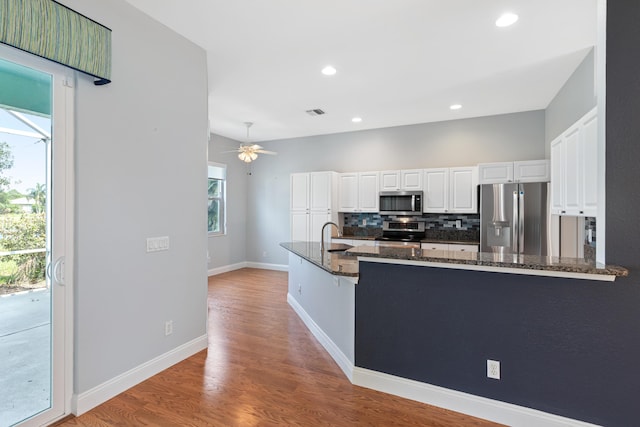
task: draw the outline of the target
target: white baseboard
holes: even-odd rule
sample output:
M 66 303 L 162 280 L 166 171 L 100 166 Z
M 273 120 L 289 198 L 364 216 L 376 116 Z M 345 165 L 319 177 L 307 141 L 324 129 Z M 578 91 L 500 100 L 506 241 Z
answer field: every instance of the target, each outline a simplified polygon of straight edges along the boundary
M 287 294 L 287 301 L 311 332 L 331 356 L 351 382 L 353 382 L 354 365 L 347 357 L 322 329 L 318 326 L 291 294 Z
M 285 265 L 277 264 L 262 263 L 254 262 L 247 262 L 247 267 L 250 268 L 254 268 L 270 270 L 281 271 L 288 271 L 288 266 L 286 263 Z
M 511 426 L 526 427 L 566 427 L 570 426 L 581 427 L 596 427 L 592 424 L 567 418 L 520 406 L 448 389 L 363 368 L 354 367 L 352 383 L 356 385 L 376 390 L 439 407 Z
M 208 277 L 240 269 L 247 267 L 247 262 L 239 262 L 241 263 L 232 264 L 208 270 Z
M 145 380 L 179 362 L 208 347 L 208 340 L 207 335 L 203 335 L 122 374 L 90 390 L 79 394 L 75 394 L 72 398 L 72 411 L 74 415 L 78 416 L 88 411 Z
M 247 261 L 220 267 L 208 270 L 208 277 L 244 268 L 254 268 L 270 270 L 283 271 L 288 271 L 288 265 L 274 264 L 251 262 Z

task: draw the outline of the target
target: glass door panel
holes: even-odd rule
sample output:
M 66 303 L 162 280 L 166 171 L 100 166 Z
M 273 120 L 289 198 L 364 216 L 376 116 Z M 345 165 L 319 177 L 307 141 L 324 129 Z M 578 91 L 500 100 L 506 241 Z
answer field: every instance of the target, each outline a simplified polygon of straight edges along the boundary
M 65 378 L 56 374 L 64 364 L 63 334 L 57 324 L 65 309 L 64 300 L 55 294 L 64 293 L 64 289 L 51 281 L 52 235 L 52 192 L 53 102 L 54 75 L 0 59 L 0 381 L 0 427 L 33 423 L 41 424 L 65 413 L 59 386 L 54 385 L 54 379 Z M 21 86 L 21 101 L 13 90 L 10 98 L 1 86 L 8 83 Z

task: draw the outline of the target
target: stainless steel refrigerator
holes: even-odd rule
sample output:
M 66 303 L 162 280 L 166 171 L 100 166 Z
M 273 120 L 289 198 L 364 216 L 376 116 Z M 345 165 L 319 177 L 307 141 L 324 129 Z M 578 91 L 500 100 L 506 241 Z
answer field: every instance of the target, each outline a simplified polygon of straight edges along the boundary
M 485 184 L 480 186 L 481 195 L 480 214 L 481 227 L 480 240 L 482 252 L 491 252 L 504 255 L 536 255 L 547 256 L 549 252 L 549 184 L 544 183 L 504 184 Z

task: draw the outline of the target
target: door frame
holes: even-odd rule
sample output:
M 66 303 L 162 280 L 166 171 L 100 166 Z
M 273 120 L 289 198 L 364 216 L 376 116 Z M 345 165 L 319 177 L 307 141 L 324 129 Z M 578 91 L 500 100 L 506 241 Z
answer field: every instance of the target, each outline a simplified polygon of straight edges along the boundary
M 51 277 L 52 316 L 56 316 L 52 322 L 52 397 L 51 408 L 20 423 L 20 427 L 38 426 L 54 422 L 71 414 L 72 408 L 74 360 L 74 260 L 75 256 L 74 239 L 75 177 L 75 141 L 74 137 L 75 109 L 75 89 L 76 72 L 61 65 L 0 43 L 0 58 L 44 72 L 52 75 L 52 137 L 51 154 L 52 158 L 50 179 L 53 188 L 46 190 L 57 200 L 52 205 L 50 213 L 55 223 L 51 227 L 52 241 L 50 261 L 54 263 L 59 256 L 65 256 L 60 273 L 64 279 L 64 285 L 59 284 Z M 63 312 L 55 312 L 60 306 Z M 56 230 L 60 231 L 60 236 L 56 235 Z M 62 218 L 59 222 L 56 218 Z

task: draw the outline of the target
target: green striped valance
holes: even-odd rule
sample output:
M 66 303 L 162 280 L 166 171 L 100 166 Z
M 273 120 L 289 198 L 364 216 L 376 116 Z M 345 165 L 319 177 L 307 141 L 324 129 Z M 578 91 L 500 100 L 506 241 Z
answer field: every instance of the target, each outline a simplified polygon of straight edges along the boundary
M 104 26 L 52 0 L 0 0 L 0 42 L 70 67 L 97 78 L 96 84 L 105 84 L 110 82 L 111 74 L 111 30 Z

